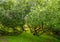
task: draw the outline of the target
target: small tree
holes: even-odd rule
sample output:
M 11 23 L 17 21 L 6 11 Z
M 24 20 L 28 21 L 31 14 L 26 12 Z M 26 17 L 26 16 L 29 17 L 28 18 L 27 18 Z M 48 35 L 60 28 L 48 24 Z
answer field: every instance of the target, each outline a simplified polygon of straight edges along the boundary
M 33 6 L 31 7 L 31 12 L 29 13 L 29 15 L 27 15 L 27 23 L 33 29 L 35 28 L 36 29 L 36 28 L 41 26 L 43 32 L 42 33 L 46 32 L 46 31 L 49 31 L 51 30 L 54 31 L 54 29 L 56 30 L 57 29 L 58 29 L 59 26 L 56 29 L 54 28 L 54 25 L 57 25 L 58 22 L 59 21 L 59 16 L 58 15 L 60 15 L 59 11 L 58 12 L 59 4 L 58 4 L 59 2 L 58 0 L 50 0 L 50 1 L 48 0 L 48 1 L 45 1 L 45 0 L 40 0 L 40 1 L 39 0 L 36 2 L 37 4 L 36 6 Z M 39 2 L 41 2 L 39 3 Z M 59 24 L 58 24 L 59 25 Z M 53 29 L 54 28 L 54 29 Z
M 23 0 L 18 2 L 18 0 L 15 4 L 14 2 L 9 0 L 10 1 L 6 1 L 2 2 L 0 8 L 1 8 L 0 11 L 1 16 L 0 14 L 1 19 L 0 17 L 0 23 L 4 26 L 10 28 L 10 27 L 13 28 L 14 31 L 17 29 L 15 28 L 19 26 L 23 31 L 25 29 L 23 27 L 25 23 L 24 17 L 28 14 L 30 10 L 29 11 L 30 8 L 28 4 L 29 3 Z M 28 12 L 27 13 L 27 11 L 28 11 Z

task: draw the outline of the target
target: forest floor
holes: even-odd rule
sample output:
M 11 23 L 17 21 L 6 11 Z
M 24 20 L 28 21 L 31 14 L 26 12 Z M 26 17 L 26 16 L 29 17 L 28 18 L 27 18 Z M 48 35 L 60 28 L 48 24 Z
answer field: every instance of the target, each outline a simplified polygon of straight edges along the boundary
M 55 38 L 52 36 L 46 35 L 44 34 L 39 36 L 35 36 L 30 33 L 23 33 L 17 36 L 1 36 L 0 38 L 0 42 L 60 42 L 60 40 Z

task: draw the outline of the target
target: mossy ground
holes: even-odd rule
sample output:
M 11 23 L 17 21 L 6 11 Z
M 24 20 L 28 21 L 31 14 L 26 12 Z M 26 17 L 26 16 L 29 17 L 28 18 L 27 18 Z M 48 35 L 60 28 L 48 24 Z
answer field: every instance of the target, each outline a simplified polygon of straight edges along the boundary
M 35 36 L 30 33 L 25 33 L 25 32 L 17 36 L 4 36 L 2 37 L 1 35 L 0 40 L 0 42 L 60 42 L 60 40 L 52 36 L 46 35 L 44 34 L 39 36 Z

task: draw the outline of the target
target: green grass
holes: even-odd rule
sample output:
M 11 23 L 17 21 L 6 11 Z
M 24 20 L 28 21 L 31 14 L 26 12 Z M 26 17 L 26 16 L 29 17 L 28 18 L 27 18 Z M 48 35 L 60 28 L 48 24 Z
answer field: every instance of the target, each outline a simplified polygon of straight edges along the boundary
M 5 36 L 5 37 L 8 41 L 9 42 L 60 42 L 60 40 L 57 39 L 51 36 L 46 35 L 44 34 L 40 36 L 34 36 L 30 33 L 23 33 L 17 36 Z

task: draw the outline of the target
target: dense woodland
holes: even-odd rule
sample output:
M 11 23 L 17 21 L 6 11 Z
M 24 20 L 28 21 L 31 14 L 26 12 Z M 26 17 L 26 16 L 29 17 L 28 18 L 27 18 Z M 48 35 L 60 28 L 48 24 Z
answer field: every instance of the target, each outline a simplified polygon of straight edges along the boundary
M 51 35 L 58 38 L 59 40 L 60 38 L 60 0 L 0 0 L 0 36 L 11 35 L 19 35 L 24 32 L 28 32 L 33 34 L 31 35 L 38 36 L 39 36 L 43 34 Z

